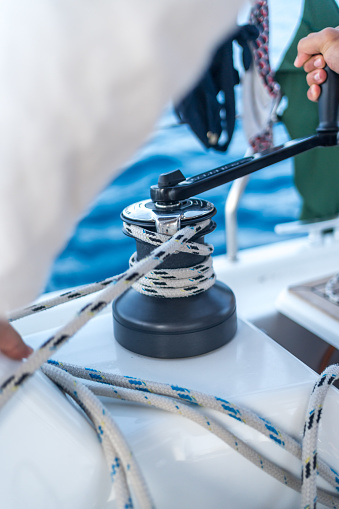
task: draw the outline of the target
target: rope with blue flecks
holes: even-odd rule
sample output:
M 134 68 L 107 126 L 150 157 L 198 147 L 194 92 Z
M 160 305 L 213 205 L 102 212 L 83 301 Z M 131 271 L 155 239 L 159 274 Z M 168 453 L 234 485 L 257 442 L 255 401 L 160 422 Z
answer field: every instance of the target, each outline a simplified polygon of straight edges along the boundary
M 187 409 L 188 403 L 218 410 L 239 421 L 250 425 L 299 458 L 301 454 L 301 445 L 267 421 L 248 410 L 239 407 L 222 399 L 190 391 L 183 388 L 122 377 L 123 383 L 115 376 L 88 369 L 81 377 L 101 382 L 101 388 L 90 389 L 100 394 L 110 395 L 122 399 L 137 401 L 178 413 L 194 420 L 214 433 L 261 468 L 294 489 L 300 490 L 301 482 L 287 471 L 280 468 L 254 451 L 233 434 L 209 417 L 205 417 L 195 410 Z M 111 300 L 133 284 L 138 278 L 178 249 L 178 242 L 181 249 L 186 241 L 207 226 L 209 220 L 196 227 L 186 228 L 177 234 L 164 245 L 158 247 L 147 259 L 140 262 L 124 274 L 93 285 L 89 285 L 89 293 L 97 291 L 112 283 L 113 288 L 106 288 L 97 299 L 83 308 L 78 316 L 51 338 L 23 364 L 23 368 L 1 385 L 0 405 L 4 403 L 11 393 L 21 385 L 36 369 L 32 360 L 39 351 L 41 364 L 63 344 L 93 316 L 103 309 Z M 116 452 L 117 444 L 123 439 L 112 432 L 111 419 L 97 399 L 93 407 L 92 394 L 89 398 L 88 389 L 73 377 L 52 366 L 44 365 L 43 371 L 77 401 L 91 418 L 102 442 L 114 481 L 120 495 L 120 507 L 133 507 L 126 481 L 126 475 L 131 478 L 131 469 L 135 478 L 131 483 L 139 486 L 138 495 L 142 501 L 139 507 L 151 507 L 150 499 L 137 466 L 131 467 L 131 453 Z M 322 461 L 318 460 L 319 473 L 339 492 L 339 475 Z M 319 490 L 319 501 L 331 507 L 339 507 L 337 498 L 325 491 Z M 86 294 L 86 288 L 64 294 L 61 298 L 63 302 Z M 39 309 L 32 307 L 20 316 L 51 307 L 51 303 L 38 304 Z M 68 368 L 76 376 L 80 377 L 81 368 Z M 102 386 L 102 382 L 107 383 L 111 376 L 114 388 Z M 130 390 L 137 388 L 141 390 L 141 395 Z M 173 398 L 180 399 L 180 404 L 176 401 L 173 405 Z M 56 361 L 50 361 L 54 364 L 59 365 Z M 65 370 L 66 364 L 60 366 Z M 56 298 L 52 305 L 56 305 Z
M 115 490 L 118 506 L 124 509 L 133 508 L 133 504 L 127 481 L 127 473 L 135 495 L 141 507 L 152 507 L 151 501 L 148 492 L 147 487 L 144 481 L 138 465 L 133 456 L 124 438 L 111 416 L 99 399 L 83 384 L 67 373 L 50 364 L 46 363 L 41 368 L 44 373 L 65 392 L 77 402 L 93 423 L 99 439 L 103 447 L 109 469 L 110 477 Z
M 263 470 L 284 484 L 297 491 L 301 491 L 301 481 L 286 470 L 279 467 L 259 454 L 211 416 L 202 414 L 200 409 L 209 409 L 216 410 L 234 419 L 255 429 L 301 460 L 301 445 L 294 439 L 267 420 L 259 416 L 249 409 L 220 398 L 178 386 L 149 381 L 102 372 L 91 368 L 84 368 L 52 360 L 48 363 L 56 366 L 75 377 L 88 380 L 92 383 L 87 387 L 97 395 L 149 405 L 189 418 L 217 436 L 234 449 Z M 319 473 L 339 492 L 338 474 L 324 462 L 319 459 Z M 338 507 L 338 498 L 324 490 L 319 490 L 319 500 L 324 504 L 333 508 Z

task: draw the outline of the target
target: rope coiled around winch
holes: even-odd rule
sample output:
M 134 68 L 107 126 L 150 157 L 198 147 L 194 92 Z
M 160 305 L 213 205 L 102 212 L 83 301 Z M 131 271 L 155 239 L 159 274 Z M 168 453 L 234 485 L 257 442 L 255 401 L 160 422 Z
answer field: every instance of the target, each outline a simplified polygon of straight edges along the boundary
M 203 244 L 191 241 L 187 243 L 181 251 L 188 254 L 205 257 L 202 261 L 192 266 L 178 269 L 170 268 L 155 269 L 134 283 L 133 288 L 140 293 L 149 296 L 169 298 L 178 298 L 187 297 L 200 294 L 212 287 L 215 283 L 216 279 L 213 269 L 211 254 L 213 253 L 213 246 L 209 244 Z M 169 237 L 131 224 L 124 223 L 124 229 L 127 234 L 144 243 L 154 245 L 161 245 Z M 137 253 L 134 253 L 129 261 L 130 267 L 134 267 L 137 262 Z
M 140 277 L 152 271 L 173 253 L 188 249 L 187 241 L 208 226 L 209 220 L 192 227 L 186 227 L 157 248 L 146 258 L 138 262 L 123 274 L 75 291 L 67 292 L 49 302 L 37 304 L 21 312 L 16 313 L 16 317 L 28 315 L 51 307 L 59 303 L 101 290 L 99 297 L 82 309 L 77 316 L 50 338 L 24 362 L 14 374 L 3 382 L 0 388 L 0 407 L 5 404 L 14 392 L 41 366 L 44 373 L 52 379 L 77 401 L 91 419 L 104 448 L 112 479 L 117 490 L 117 500 L 119 508 L 133 507 L 129 486 L 131 484 L 138 499 L 140 508 L 149 509 L 153 506 L 141 473 L 133 459 L 132 454 L 113 422 L 111 417 L 93 393 L 109 395 L 116 398 L 137 401 L 178 413 L 194 420 L 214 433 L 262 469 L 293 489 L 300 490 L 302 481 L 263 457 L 210 417 L 207 419 L 196 410 L 200 407 L 212 408 L 227 414 L 240 422 L 248 424 L 297 457 L 301 458 L 301 445 L 295 440 L 263 418 L 248 410 L 223 399 L 189 390 L 184 388 L 135 379 L 131 377 L 119 377 L 92 369 L 71 366 L 55 361 L 45 364 L 49 357 L 113 299 L 120 295 L 136 282 Z M 313 477 L 303 475 L 303 484 L 308 488 L 303 489 L 303 507 L 315 507 L 317 489 L 315 476 L 317 471 L 339 492 L 339 474 L 318 458 L 313 464 Z M 339 508 L 339 499 L 331 493 L 318 489 L 319 501 L 332 508 Z M 318 421 L 314 421 L 312 440 L 310 443 L 306 432 L 303 447 L 312 448 L 312 454 L 316 453 L 316 442 Z M 100 383 L 95 388 L 93 384 L 88 388 L 74 377 L 84 378 Z M 304 467 L 308 469 L 304 456 L 310 457 L 308 452 L 302 454 Z M 312 505 L 307 505 L 309 496 L 313 496 Z M 162 240 L 150 235 L 157 244 Z M 326 381 L 327 387 L 333 378 L 333 374 Z M 325 382 L 319 383 L 317 387 L 322 388 Z M 321 397 L 325 398 L 327 391 L 323 391 Z M 312 490 L 307 487 L 312 481 Z M 195 404 L 196 409 L 188 408 Z M 173 397 L 177 403 L 172 403 Z

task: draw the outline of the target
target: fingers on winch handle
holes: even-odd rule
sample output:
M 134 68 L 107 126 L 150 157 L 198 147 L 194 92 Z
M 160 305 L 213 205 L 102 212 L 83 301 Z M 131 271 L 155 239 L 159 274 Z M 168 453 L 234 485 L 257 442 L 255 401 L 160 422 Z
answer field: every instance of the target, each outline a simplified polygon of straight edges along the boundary
M 338 131 L 338 117 L 339 95 L 339 75 L 327 66 L 326 65 L 325 70 L 327 74 L 327 79 L 321 86 L 321 92 L 318 105 L 319 119 L 319 125 L 317 131 L 319 132 Z

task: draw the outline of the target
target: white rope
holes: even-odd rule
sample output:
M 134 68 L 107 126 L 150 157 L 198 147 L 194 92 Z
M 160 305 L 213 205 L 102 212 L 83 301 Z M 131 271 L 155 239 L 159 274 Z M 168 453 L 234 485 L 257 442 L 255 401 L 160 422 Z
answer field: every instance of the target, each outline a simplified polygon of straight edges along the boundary
M 324 370 L 314 387 L 309 402 L 305 420 L 304 433 L 302 445 L 302 509 L 315 509 L 317 504 L 317 474 L 320 470 L 319 465 L 319 459 L 317 453 L 317 444 L 319 431 L 319 427 L 322 416 L 324 402 L 329 389 L 334 382 L 339 378 L 339 365 L 331 365 Z
M 202 244 L 194 242 L 182 242 L 178 251 L 206 257 L 204 261 L 187 269 L 154 270 L 150 270 L 145 281 L 161 280 L 166 281 L 171 281 L 171 287 L 177 285 L 181 287 L 186 287 L 199 285 L 199 291 L 196 293 L 200 293 L 200 286 L 203 292 L 213 285 L 215 281 L 215 277 L 212 265 L 212 259 L 210 256 L 213 252 L 213 246 L 209 244 Z M 16 311 L 11 314 L 9 321 L 13 321 L 54 307 L 70 301 L 78 299 L 87 295 L 101 291 L 111 284 L 116 282 L 123 277 L 125 273 L 108 278 L 102 281 L 82 286 L 70 291 L 65 292 L 57 296 Z M 149 231 L 142 228 L 124 223 L 124 228 L 128 234 L 137 239 L 155 246 L 159 246 L 168 241 L 170 237 Z M 209 225 L 210 221 L 208 220 L 200 224 L 203 224 L 202 229 L 199 225 L 196 233 L 204 229 Z M 130 260 L 130 267 L 134 267 L 136 263 L 136 253 L 134 253 Z M 140 293 L 144 293 L 139 281 L 144 281 L 141 276 L 136 284 L 137 289 Z M 182 291 L 178 297 L 189 296 L 189 291 Z M 183 230 L 175 235 L 180 239 Z M 154 283 L 148 283 L 148 285 L 158 286 Z M 177 278 L 180 282 L 178 283 L 174 282 Z M 154 294 L 150 290 L 149 295 Z M 187 270 L 186 274 L 183 270 Z
M 18 310 L 12 313 L 8 321 L 14 321 L 27 316 L 46 310 L 50 309 L 54 307 L 62 304 L 85 296 L 102 290 L 115 281 L 119 279 L 120 275 L 111 277 L 99 282 L 94 283 L 79 287 L 74 290 L 68 291 L 61 294 L 57 296 Z
M 216 279 L 212 265 L 212 258 L 208 257 L 198 264 L 187 268 L 177 269 L 156 269 L 150 272 L 133 285 L 133 288 L 140 293 L 154 297 L 175 298 L 188 297 L 202 293 L 213 286 Z M 136 263 L 136 253 L 133 254 L 129 263 L 132 268 Z
M 40 369 L 58 385 L 62 387 L 85 411 L 92 421 L 104 450 L 109 469 L 111 480 L 116 490 L 117 501 L 119 509 L 126 509 L 126 503 L 129 507 L 133 507 L 130 492 L 125 479 L 129 479 L 135 495 L 139 503 L 141 509 L 152 509 L 152 504 L 151 499 L 141 472 L 126 442 L 117 426 L 104 406 L 101 402 L 85 385 L 80 383 L 74 377 L 50 364 L 46 364 Z
M 202 293 L 210 288 L 214 285 L 216 278 L 214 273 L 211 255 L 213 252 L 213 246 L 209 244 L 203 244 L 191 241 L 186 244 L 181 251 L 182 252 L 201 257 L 205 257 L 202 261 L 193 266 L 179 269 L 157 269 L 149 273 L 144 277 L 139 279 L 133 286 L 135 290 L 142 294 L 155 297 L 172 298 L 179 298 L 192 296 Z M 124 223 L 125 232 L 129 235 L 144 243 L 154 245 L 160 245 L 169 238 L 165 235 L 161 234 L 144 229 L 137 226 Z M 132 268 L 137 262 L 137 253 L 134 253 L 128 262 Z
M 124 222 L 123 224 L 125 232 L 134 238 L 143 242 L 151 245 L 158 246 L 162 244 L 167 241 L 169 237 L 166 235 L 153 232 L 144 228 L 139 227 L 135 225 L 128 224 Z M 214 250 L 213 246 L 209 244 L 202 244 L 195 242 L 191 241 L 182 246 L 181 252 L 205 256 L 208 256 L 212 254 Z M 210 224 L 209 220 L 206 225 Z M 203 229 L 207 228 L 205 226 Z

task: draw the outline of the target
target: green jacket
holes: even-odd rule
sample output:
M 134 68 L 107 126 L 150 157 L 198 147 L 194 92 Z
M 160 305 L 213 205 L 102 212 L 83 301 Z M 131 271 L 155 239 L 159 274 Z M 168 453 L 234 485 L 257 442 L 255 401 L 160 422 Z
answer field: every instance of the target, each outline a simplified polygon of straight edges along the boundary
M 328 26 L 335 27 L 339 25 L 339 10 L 335 0 L 305 0 L 304 8 L 301 23 L 291 44 L 284 57 L 275 77 L 281 88 L 283 93 L 288 99 L 288 106 L 283 114 L 282 119 L 292 139 L 314 134 L 318 123 L 318 113 L 317 104 L 310 102 L 307 98 L 306 94 L 308 87 L 306 81 L 306 75 L 303 69 L 295 68 L 293 63 L 297 54 L 297 45 L 300 39 L 312 32 L 319 31 Z M 303 199 L 303 206 L 301 214 L 301 219 L 322 218 L 339 213 L 339 147 L 331 147 L 326 149 L 322 148 L 315 149 L 295 157 L 294 163 L 295 169 L 295 184 Z

